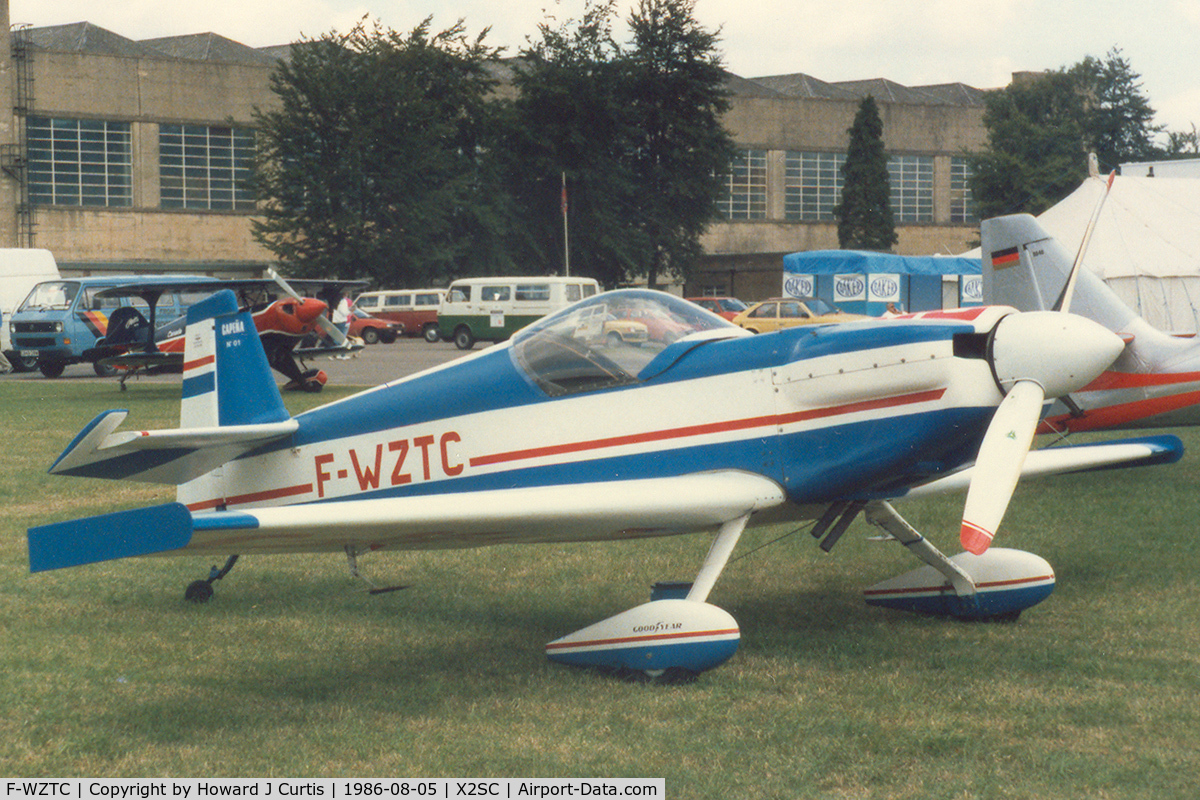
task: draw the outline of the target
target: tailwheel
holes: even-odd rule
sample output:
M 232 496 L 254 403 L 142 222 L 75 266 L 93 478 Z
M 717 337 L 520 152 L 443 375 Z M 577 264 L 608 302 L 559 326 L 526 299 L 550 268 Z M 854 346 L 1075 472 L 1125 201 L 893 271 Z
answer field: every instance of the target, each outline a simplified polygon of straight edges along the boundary
M 205 579 L 192 582 L 185 590 L 184 600 L 196 603 L 206 603 L 214 596 L 213 582 L 224 578 L 232 569 L 239 559 L 239 555 L 231 555 L 222 567 L 218 569 L 215 565 L 210 568 L 210 575 Z
M 188 585 L 185 591 L 185 600 L 196 603 L 204 603 L 209 601 L 215 592 L 209 580 L 197 580 Z

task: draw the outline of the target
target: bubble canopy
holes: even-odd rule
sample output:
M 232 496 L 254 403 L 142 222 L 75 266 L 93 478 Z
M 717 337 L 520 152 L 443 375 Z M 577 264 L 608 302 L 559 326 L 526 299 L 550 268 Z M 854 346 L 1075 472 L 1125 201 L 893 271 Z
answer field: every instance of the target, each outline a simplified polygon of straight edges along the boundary
M 636 383 L 661 373 L 685 353 L 707 341 L 749 334 L 726 320 L 686 300 L 658 291 L 630 289 L 606 292 L 584 300 L 524 328 L 513 337 L 512 354 L 518 365 L 535 384 L 552 397 Z

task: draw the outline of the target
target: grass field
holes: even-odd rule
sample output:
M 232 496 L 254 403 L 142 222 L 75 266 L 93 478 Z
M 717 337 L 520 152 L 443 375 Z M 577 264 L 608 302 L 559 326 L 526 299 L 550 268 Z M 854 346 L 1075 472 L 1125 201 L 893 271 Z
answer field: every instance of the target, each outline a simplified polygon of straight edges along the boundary
M 1200 434 L 1182 433 L 1193 451 L 1174 467 L 1059 478 L 1021 486 L 1001 532 L 1003 544 L 1038 552 L 1057 568 L 1056 594 L 1013 624 L 959 624 L 868 608 L 860 600 L 860 588 L 918 565 L 900 547 L 864 541 L 873 531 L 859 521 L 827 557 L 804 531 L 750 552 L 790 531 L 784 528 L 748 532 L 710 599 L 736 616 L 742 629 L 742 647 L 730 662 L 691 684 L 667 687 L 630 684 L 548 663 L 541 651 L 546 641 L 644 601 L 654 580 L 693 577 L 710 538 L 373 555 L 360 564 L 377 583 L 412 583 L 406 591 L 370 597 L 348 574 L 343 559 L 331 556 L 244 558 L 206 606 L 183 601 L 186 583 L 206 576 L 211 562 L 194 558 L 129 560 L 30 576 L 23 534 L 28 525 L 171 500 L 171 491 L 131 484 L 49 477 L 44 470 L 84 423 L 105 407 L 128 407 L 132 428 L 175 426 L 178 388 L 141 383 L 119 395 L 111 384 L 0 380 L 0 414 L 7 441 L 0 492 L 0 776 L 664 777 L 669 798 L 1194 798 L 1200 795 L 1200 558 L 1196 493 Z M 951 551 L 961 512 L 961 497 L 901 506 L 915 526 Z M 338 396 L 289 396 L 293 410 Z

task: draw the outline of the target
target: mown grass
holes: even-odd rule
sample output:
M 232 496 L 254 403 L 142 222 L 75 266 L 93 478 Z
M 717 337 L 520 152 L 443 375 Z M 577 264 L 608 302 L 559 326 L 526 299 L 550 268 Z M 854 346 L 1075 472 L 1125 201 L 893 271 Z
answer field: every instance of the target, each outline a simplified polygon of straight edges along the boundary
M 49 477 L 44 468 L 98 410 L 125 405 L 135 427 L 173 426 L 177 412 L 176 388 L 143 384 L 120 396 L 109 384 L 0 381 L 0 415 L 8 441 L 0 497 L 0 773 L 17 776 L 153 776 L 664 777 L 670 798 L 1195 798 L 1200 792 L 1200 615 L 1195 454 L 1173 467 L 1066 477 L 1022 485 L 1004 526 L 1003 544 L 1036 551 L 1055 565 L 1060 583 L 1054 595 L 1015 624 L 961 624 L 872 609 L 860 602 L 860 588 L 916 565 L 898 546 L 864 542 L 873 531 L 858 522 L 830 556 L 823 555 L 803 531 L 751 553 L 789 529 L 749 532 L 711 598 L 734 614 L 743 630 L 742 649 L 729 663 L 686 686 L 634 685 L 548 663 L 540 651 L 546 641 L 645 600 L 653 580 L 692 577 L 708 547 L 708 538 L 374 555 L 361 563 L 375 581 L 412 583 L 406 592 L 367 596 L 335 556 L 245 558 L 206 606 L 183 602 L 183 586 L 208 572 L 209 562 L 193 558 L 128 560 L 30 576 L 23 534 L 28 525 L 169 500 L 170 491 L 128 484 Z M 903 505 L 913 524 L 948 547 L 961 512 L 961 497 Z M 287 398 L 294 410 L 327 396 Z M 1182 433 L 1199 453 L 1200 434 Z

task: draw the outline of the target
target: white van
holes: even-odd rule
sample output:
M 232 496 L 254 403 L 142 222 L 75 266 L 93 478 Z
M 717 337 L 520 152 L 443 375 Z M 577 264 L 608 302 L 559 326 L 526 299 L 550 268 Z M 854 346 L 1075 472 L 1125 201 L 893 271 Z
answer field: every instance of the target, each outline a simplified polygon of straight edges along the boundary
M 11 317 L 34 286 L 44 281 L 59 279 L 60 275 L 52 252 L 42 249 L 0 249 L 0 349 L 10 360 L 15 371 L 27 371 L 36 368 L 37 358 L 22 358 L 14 349 L 11 336 Z
M 359 295 L 354 302 L 355 310 L 376 318 L 404 324 L 404 335 L 413 336 L 421 335 L 429 342 L 438 342 L 438 309 L 446 293 L 446 289 L 419 289 L 415 290 L 390 290 L 366 292 Z
M 459 349 L 470 349 L 476 341 L 498 342 L 505 340 L 518 330 L 552 312 L 600 292 L 596 279 L 568 277 L 496 277 L 460 279 L 451 284 L 438 312 L 438 329 L 442 339 L 453 340 Z

